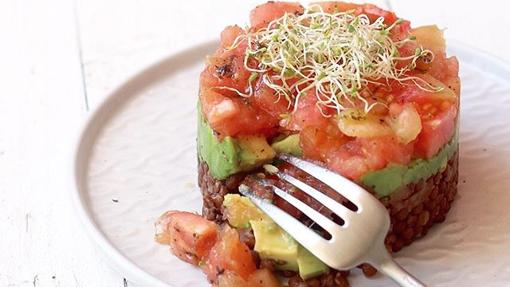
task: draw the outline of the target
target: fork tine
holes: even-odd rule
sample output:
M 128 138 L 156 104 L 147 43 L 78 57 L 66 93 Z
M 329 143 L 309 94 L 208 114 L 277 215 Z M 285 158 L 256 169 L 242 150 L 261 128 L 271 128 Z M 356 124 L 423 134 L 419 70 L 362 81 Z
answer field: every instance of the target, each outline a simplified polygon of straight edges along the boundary
M 309 195 L 325 206 L 344 220 L 347 225 L 349 220 L 354 213 L 354 212 L 349 209 L 331 198 L 323 193 L 317 190 L 305 183 L 299 180 L 288 174 L 278 172 L 277 175 L 280 179 L 285 180 Z
M 248 197 L 252 202 L 288 233 L 298 242 L 307 249 L 317 251 L 314 255 L 320 258 L 325 256 L 327 254 L 320 254 L 322 250 L 327 250 L 328 245 L 328 241 L 327 241 L 319 235 L 290 215 L 276 206 L 266 199 L 261 198 L 253 194 L 247 186 L 242 185 L 238 187 L 241 194 Z
M 333 235 L 339 232 L 340 226 L 309 206 L 298 199 L 289 193 L 286 192 L 275 186 L 273 186 L 274 192 L 283 199 L 298 209 L 328 232 Z
M 360 196 L 364 195 L 367 192 L 365 190 L 353 182 L 342 176 L 327 169 L 312 163 L 287 154 L 280 154 L 278 158 L 292 164 L 302 170 L 308 173 L 329 186 L 333 189 L 356 205 L 360 208 Z

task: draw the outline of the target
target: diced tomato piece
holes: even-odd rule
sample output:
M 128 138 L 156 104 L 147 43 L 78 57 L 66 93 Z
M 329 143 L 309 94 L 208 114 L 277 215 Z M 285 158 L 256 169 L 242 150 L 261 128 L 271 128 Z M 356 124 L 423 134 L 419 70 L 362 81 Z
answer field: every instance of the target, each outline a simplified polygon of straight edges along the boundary
M 221 33 L 221 43 L 220 43 L 222 48 L 226 49 L 231 47 L 239 36 L 245 34 L 245 31 L 240 27 L 236 25 L 232 25 L 234 26 L 227 26 Z
M 210 125 L 217 128 L 217 126 L 233 117 L 239 113 L 239 108 L 234 99 L 232 99 L 212 90 L 202 90 L 200 93 L 201 104 L 202 110 L 204 114 Z
M 415 156 L 428 158 L 436 154 L 443 145 L 447 143 L 453 134 L 455 127 L 455 120 L 457 116 L 457 112 L 458 98 L 455 91 L 445 87 L 442 91 L 436 92 L 431 92 L 425 91 L 416 86 L 408 85 L 398 91 L 398 88 L 393 90 L 397 102 L 414 102 L 417 110 L 420 115 L 422 128 L 415 141 Z M 454 89 L 460 89 L 460 86 L 453 87 L 460 82 L 454 80 L 450 85 Z
M 282 285 L 272 272 L 267 269 L 258 269 L 250 276 L 248 280 L 243 279 L 243 278 L 236 274 L 231 272 L 226 272 L 218 276 L 218 280 L 215 286 L 220 287 L 279 287 Z
M 376 20 L 380 17 L 384 17 L 384 23 L 388 25 L 393 23 L 397 20 L 397 16 L 393 12 L 382 9 L 372 4 L 365 4 L 364 6 L 363 4 L 363 9 L 362 13 L 366 14 L 369 17 L 371 21 L 375 21 Z
M 329 168 L 351 179 L 356 180 L 370 170 L 377 170 L 386 167 L 389 163 L 406 164 L 410 162 L 413 152 L 413 144 L 404 145 L 399 143 L 394 137 L 380 137 L 378 138 L 359 138 L 349 141 L 338 148 L 330 151 L 326 156 L 326 162 Z
M 156 240 L 160 243 L 170 245 L 172 253 L 182 260 L 189 263 L 196 265 L 207 255 L 215 243 L 217 238 L 217 225 L 213 222 L 207 220 L 199 215 L 187 212 L 171 211 L 161 216 L 156 223 Z
M 362 5 L 353 3 L 337 1 L 325 1 L 321 2 L 315 2 L 311 4 L 314 5 L 319 5 L 324 11 L 324 12 L 333 14 L 336 13 L 348 11 L 352 10 L 356 11 L 355 14 L 360 14 L 362 11 Z
M 275 91 L 267 86 L 261 80 L 256 85 L 254 94 L 252 97 L 248 98 L 248 102 L 272 116 L 276 121 L 279 121 L 283 115 L 289 112 L 289 103 L 283 96 L 279 98 L 275 95 Z
M 259 134 L 268 136 L 273 134 L 278 124 L 278 120 L 265 112 L 245 103 L 241 97 L 228 97 L 210 89 L 208 90 L 202 90 L 200 94 L 202 109 L 204 115 L 212 129 L 222 135 L 236 136 L 239 135 L 250 135 Z
M 422 80 L 421 84 L 424 85 L 428 83 L 433 86 L 440 87 L 444 87 L 444 89 L 437 91 L 431 91 L 411 83 L 407 83 L 401 84 L 396 82 L 392 83 L 391 94 L 395 103 L 416 103 L 418 110 L 422 107 L 428 105 L 433 105 L 437 106 L 442 104 L 445 101 L 454 103 L 458 102 L 458 98 L 454 91 L 449 89 L 444 83 L 427 74 L 425 74 L 416 76 Z
M 390 34 L 390 38 L 394 41 L 399 41 L 403 40 L 408 37 L 411 29 L 411 24 L 410 22 L 406 20 L 402 20 L 402 22 L 391 29 Z
M 248 81 L 251 74 L 244 66 L 244 55 L 236 55 L 236 50 L 227 51 L 220 55 L 214 55 L 209 58 L 210 63 L 200 75 L 200 86 L 203 88 L 218 87 L 222 87 L 222 94 L 239 97 L 238 93 L 235 92 L 234 89 L 242 93 L 246 93 L 248 88 Z M 229 89 L 224 89 L 223 87 L 231 88 Z
M 458 76 L 459 70 L 459 64 L 458 59 L 455 56 L 447 58 L 447 64 L 450 78 L 452 76 Z
M 200 84 L 201 88 L 218 87 L 227 87 L 231 90 L 226 89 L 222 90 L 223 94 L 231 96 L 239 96 L 234 89 L 244 94 L 248 88 L 248 80 L 251 74 L 245 67 L 244 60 L 247 44 L 247 40 L 241 40 L 233 48 L 232 46 L 237 38 L 246 32 L 237 26 L 228 26 L 223 31 L 221 35 L 221 47 L 212 55 L 208 57 L 208 63 L 200 76 Z
M 204 272 L 206 273 L 208 278 L 211 282 L 215 281 L 219 275 L 227 271 L 230 271 L 240 276 L 244 279 L 247 279 L 256 270 L 256 266 L 250 251 L 247 245 L 240 241 L 238 232 L 227 225 L 225 225 L 220 235 L 220 239 L 216 243 L 211 250 L 203 267 Z
M 303 151 L 304 156 L 311 159 L 318 160 L 322 160 L 321 151 L 316 148 L 316 147 L 320 146 L 325 142 L 327 137 L 326 133 L 322 131 L 319 127 L 310 126 L 304 129 L 300 133 L 300 145 Z
M 443 31 L 435 25 L 429 25 L 427 26 L 421 26 L 411 30 L 410 34 L 416 38 L 417 44 L 425 49 L 431 50 L 435 54 L 445 53 L 446 45 L 444 38 Z
M 350 155 L 346 150 L 342 149 L 342 150 L 337 151 L 330 154 L 328 166 L 330 169 L 350 179 L 355 180 L 359 178 L 367 172 L 369 171 L 369 169 L 365 161 L 365 160 L 362 156 Z
M 446 70 L 447 72 L 441 77 L 441 81 L 449 88 L 455 92 L 457 96 L 460 96 L 460 92 L 461 88 L 459 74 L 459 63 L 457 58 L 455 57 L 450 57 L 446 59 Z
M 378 138 L 372 138 L 368 139 L 360 138 L 355 140 L 360 142 L 364 154 L 366 159 L 366 163 L 370 170 L 376 170 L 386 167 L 389 163 L 393 163 L 406 165 L 410 162 L 413 152 L 413 144 L 406 144 L 408 145 L 401 144 L 393 137 L 380 137 Z
M 246 287 L 248 286 L 248 282 L 236 273 L 230 272 L 227 271 L 222 274 L 218 275 L 217 282 L 212 286 L 219 287 Z
M 330 120 L 321 113 L 321 109 L 326 115 L 333 114 L 333 112 L 324 107 L 319 107 L 317 104 L 317 98 L 314 91 L 310 91 L 305 95 L 300 97 L 297 109 L 292 113 L 289 121 L 285 125 L 287 129 L 294 130 L 301 130 L 308 126 L 324 127 L 329 124 Z
M 296 2 L 277 2 L 272 1 L 256 6 L 250 13 L 250 22 L 251 26 L 255 31 L 267 26 L 270 22 L 285 15 L 286 13 L 291 14 L 302 13 L 304 10 L 303 6 Z
M 300 134 L 300 145 L 303 151 L 305 157 L 316 160 L 324 161 L 328 158 L 328 154 L 333 151 L 338 149 L 343 143 L 347 142 L 348 137 L 342 134 L 336 125 L 332 124 L 328 124 L 322 127 L 314 126 L 309 126 L 302 130 Z
M 422 122 L 422 130 L 417 139 L 415 146 L 415 153 L 421 157 L 429 158 L 435 155 L 445 144 L 449 142 L 455 131 L 455 122 L 457 115 L 457 107 L 451 104 L 449 107 L 439 113 L 431 119 L 426 120 Z
M 272 272 L 267 269 L 259 269 L 256 271 L 250 276 L 248 284 L 249 287 L 277 287 L 281 286 L 280 282 L 275 276 Z
M 429 74 L 440 81 L 443 82 L 452 77 L 458 77 L 459 66 L 457 58 L 455 57 L 446 58 L 446 53 L 441 53 L 435 55 L 434 59 L 428 71 Z

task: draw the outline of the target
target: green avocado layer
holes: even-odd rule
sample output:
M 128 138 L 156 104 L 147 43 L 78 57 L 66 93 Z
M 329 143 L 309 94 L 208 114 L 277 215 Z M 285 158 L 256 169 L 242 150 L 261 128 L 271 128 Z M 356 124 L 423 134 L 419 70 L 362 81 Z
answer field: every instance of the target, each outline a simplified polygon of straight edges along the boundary
M 299 135 L 295 134 L 277 140 L 270 146 L 263 136 L 254 136 L 238 138 L 226 137 L 219 141 L 214 132 L 203 118 L 199 108 L 198 127 L 198 150 L 200 158 L 206 162 L 213 177 L 220 180 L 241 171 L 248 171 L 271 161 L 274 157 L 276 152 L 288 153 L 300 156 L 302 152 L 299 143 Z M 411 183 L 415 183 L 424 178 L 428 178 L 447 166 L 448 161 L 458 149 L 458 132 L 456 132 L 451 141 L 436 155 L 429 159 L 417 159 L 406 165 L 392 164 L 381 170 L 369 172 L 361 178 L 361 183 L 372 188 L 379 197 L 387 196 L 401 187 Z

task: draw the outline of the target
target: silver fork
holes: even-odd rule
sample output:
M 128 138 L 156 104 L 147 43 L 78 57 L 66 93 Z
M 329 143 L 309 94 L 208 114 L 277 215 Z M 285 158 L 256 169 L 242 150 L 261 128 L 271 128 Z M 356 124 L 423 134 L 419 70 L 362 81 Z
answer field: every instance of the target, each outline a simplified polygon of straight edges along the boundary
M 269 201 L 254 194 L 245 186 L 240 186 L 240 192 L 251 199 L 253 203 L 262 210 L 297 241 L 327 265 L 338 270 L 347 270 L 355 267 L 363 263 L 369 263 L 377 269 L 391 278 L 400 285 L 406 287 L 424 287 L 425 285 L 397 264 L 385 248 L 384 241 L 390 226 L 390 219 L 386 208 L 371 194 L 353 182 L 341 176 L 315 164 L 289 155 L 279 155 L 278 158 L 293 165 L 326 184 L 347 199 L 357 206 L 357 211 L 353 211 L 305 183 L 286 173 L 276 170 L 272 172 L 281 179 L 293 185 L 315 199 L 340 217 L 344 222 L 343 226 L 339 225 L 287 192 L 261 179 L 257 180 L 263 185 L 270 186 L 277 195 L 298 209 L 331 235 L 331 239 L 327 240 Z

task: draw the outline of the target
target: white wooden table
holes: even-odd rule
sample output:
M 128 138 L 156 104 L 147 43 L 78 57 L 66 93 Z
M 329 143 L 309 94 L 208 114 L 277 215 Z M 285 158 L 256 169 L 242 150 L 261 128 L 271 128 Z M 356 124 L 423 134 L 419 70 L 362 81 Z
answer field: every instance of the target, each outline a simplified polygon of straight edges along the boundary
M 68 196 L 71 186 L 69 182 L 70 160 L 74 137 L 83 121 L 105 95 L 129 76 L 166 55 L 217 36 L 227 23 L 247 23 L 249 9 L 260 1 L 210 1 L 188 0 L 184 1 L 88 0 L 67 1 L 3 0 L 0 4 L 0 278 L 0 286 L 131 286 L 122 275 L 112 270 L 83 232 L 71 209 Z M 400 16 L 412 20 L 414 24 L 438 23 L 442 27 L 447 27 L 446 35 L 510 61 L 508 30 L 510 19 L 506 12 L 510 6 L 507 2 L 494 0 L 478 1 L 402 0 L 388 1 L 382 0 L 375 3 L 394 9 Z

